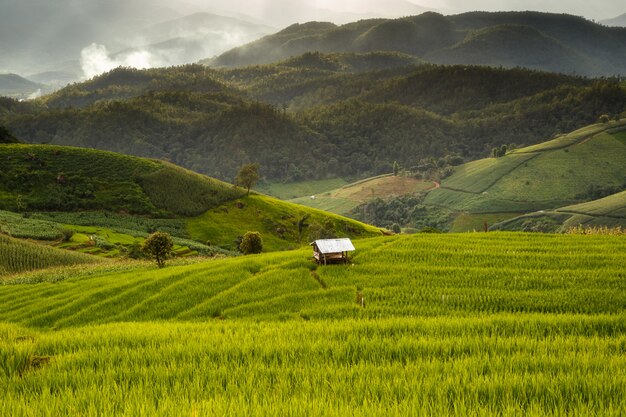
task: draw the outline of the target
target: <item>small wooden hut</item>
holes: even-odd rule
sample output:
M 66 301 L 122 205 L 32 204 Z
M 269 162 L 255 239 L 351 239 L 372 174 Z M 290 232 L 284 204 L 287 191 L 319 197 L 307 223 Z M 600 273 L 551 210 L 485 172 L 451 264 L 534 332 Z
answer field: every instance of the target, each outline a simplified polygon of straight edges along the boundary
M 325 265 L 328 263 L 344 263 L 348 261 L 348 253 L 355 250 L 354 246 L 349 238 L 341 238 L 337 239 L 320 239 L 315 241 L 310 244 L 313 248 L 313 256 L 318 264 L 322 263 Z

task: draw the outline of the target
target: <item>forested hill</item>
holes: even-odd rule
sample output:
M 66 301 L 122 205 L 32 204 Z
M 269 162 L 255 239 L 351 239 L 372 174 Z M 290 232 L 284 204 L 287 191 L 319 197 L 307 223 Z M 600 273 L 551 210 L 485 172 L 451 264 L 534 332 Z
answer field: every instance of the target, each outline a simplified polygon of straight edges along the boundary
M 119 68 L 83 83 L 73 85 L 36 101 L 22 102 L 0 98 L 0 123 L 22 141 L 96 148 L 140 156 L 161 158 L 223 180 L 232 181 L 241 164 L 258 161 L 261 165 L 261 174 L 270 181 L 288 181 L 333 177 L 356 178 L 390 172 L 394 161 L 407 168 L 426 158 L 457 155 L 466 161 L 488 156 L 492 147 L 504 144 L 517 146 L 538 143 L 556 134 L 573 130 L 597 121 L 600 115 L 616 117 L 626 109 L 626 92 L 618 79 L 593 79 L 527 70 L 463 66 L 437 66 L 421 63 L 410 56 L 396 53 L 334 54 L 309 53 L 276 64 L 217 70 L 198 65 L 146 70 Z
M 340 26 L 329 23 L 312 22 L 292 25 L 273 35 L 269 35 L 249 44 L 230 50 L 215 58 L 203 61 L 209 65 L 230 67 L 268 63 L 313 51 L 328 52 L 352 52 L 395 51 L 422 58 L 432 63 L 493 65 L 507 67 L 520 67 L 592 76 L 626 74 L 626 28 L 606 27 L 576 16 L 533 12 L 475 12 L 449 16 L 428 12 L 421 15 L 396 19 L 378 19 L 364 20 Z

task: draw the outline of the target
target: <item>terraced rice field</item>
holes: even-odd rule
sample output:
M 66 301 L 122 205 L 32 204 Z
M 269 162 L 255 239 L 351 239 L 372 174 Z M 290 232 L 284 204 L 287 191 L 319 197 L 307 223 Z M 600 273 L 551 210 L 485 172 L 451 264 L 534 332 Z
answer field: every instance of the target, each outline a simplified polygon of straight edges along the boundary
M 29 282 L 29 274 L 0 286 L 0 385 L 6 388 L 0 400 L 2 415 L 122 415 L 131 416 L 210 415 L 370 415 L 619 416 L 626 408 L 626 242 L 622 237 L 507 233 L 393 236 L 359 241 L 350 265 L 315 266 L 307 250 L 216 260 L 194 265 L 155 268 L 76 270 L 71 275 L 56 269 Z

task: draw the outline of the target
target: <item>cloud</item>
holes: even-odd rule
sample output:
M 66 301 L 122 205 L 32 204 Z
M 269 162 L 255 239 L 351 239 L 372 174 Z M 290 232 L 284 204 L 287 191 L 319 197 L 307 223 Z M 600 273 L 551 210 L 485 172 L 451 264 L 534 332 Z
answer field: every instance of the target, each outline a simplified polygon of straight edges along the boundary
M 81 50 L 81 66 L 85 80 L 91 78 L 120 66 L 129 67 L 140 69 L 150 68 L 161 64 L 160 59 L 156 58 L 149 51 L 141 50 L 137 50 L 114 57 L 112 57 L 105 45 L 93 43 Z
M 36 99 L 42 96 L 42 89 L 40 88 L 34 92 L 30 94 L 27 98 L 27 100 L 31 100 Z

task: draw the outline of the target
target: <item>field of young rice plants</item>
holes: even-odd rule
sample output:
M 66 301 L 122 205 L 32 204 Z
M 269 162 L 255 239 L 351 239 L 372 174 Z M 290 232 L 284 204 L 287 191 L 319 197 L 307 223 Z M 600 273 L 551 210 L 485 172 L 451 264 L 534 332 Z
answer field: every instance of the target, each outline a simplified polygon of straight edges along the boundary
M 626 241 L 623 236 L 491 233 L 479 234 L 398 236 L 355 241 L 357 249 L 349 265 L 315 266 L 309 259 L 309 249 L 218 260 L 189 265 L 125 270 L 102 268 L 100 272 L 58 275 L 53 269 L 45 280 L 10 280 L 0 287 L 0 415 L 99 416 L 307 415 L 332 416 L 446 415 L 619 416 L 626 412 Z

